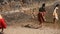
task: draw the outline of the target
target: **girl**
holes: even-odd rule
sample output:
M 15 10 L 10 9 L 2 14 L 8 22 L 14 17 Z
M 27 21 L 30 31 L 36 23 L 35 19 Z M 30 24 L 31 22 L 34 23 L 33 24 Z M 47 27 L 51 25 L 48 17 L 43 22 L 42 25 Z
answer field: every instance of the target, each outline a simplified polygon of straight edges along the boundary
M 0 29 L 2 29 L 1 33 L 3 33 L 4 28 L 6 28 L 6 24 L 4 19 L 2 17 L 0 13 Z
M 45 16 L 46 12 L 45 7 L 45 3 L 43 3 L 41 8 L 39 8 L 38 19 L 42 27 L 43 23 L 44 22 L 46 21 Z
M 58 9 L 59 4 L 57 4 L 54 9 L 53 16 L 53 23 L 56 23 L 58 19 L 57 9 Z

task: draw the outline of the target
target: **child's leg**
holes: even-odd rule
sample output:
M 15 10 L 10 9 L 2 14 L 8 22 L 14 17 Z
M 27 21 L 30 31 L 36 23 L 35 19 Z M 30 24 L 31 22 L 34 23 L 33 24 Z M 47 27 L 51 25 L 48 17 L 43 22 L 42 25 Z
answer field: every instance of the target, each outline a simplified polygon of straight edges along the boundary
M 3 32 L 4 28 L 3 30 L 3 27 L 1 32 Z
M 57 22 L 57 19 L 55 17 L 53 20 L 55 30 L 56 29 L 58 28 Z
M 53 23 L 56 23 L 56 18 L 53 18 Z
M 3 31 L 3 27 L 0 33 L 0 34 L 4 34 Z

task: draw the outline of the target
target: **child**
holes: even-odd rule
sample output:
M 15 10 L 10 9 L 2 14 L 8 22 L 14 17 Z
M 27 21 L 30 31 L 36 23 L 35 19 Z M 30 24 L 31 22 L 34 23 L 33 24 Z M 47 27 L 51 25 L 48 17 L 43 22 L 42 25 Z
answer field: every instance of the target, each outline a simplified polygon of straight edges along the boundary
M 45 16 L 46 12 L 45 7 L 45 3 L 43 3 L 41 8 L 39 8 L 38 19 L 41 25 L 42 26 L 43 26 L 43 22 L 45 22 L 46 21 Z
M 56 23 L 58 19 L 57 9 L 58 9 L 59 4 L 57 4 L 54 9 L 53 16 L 53 23 Z
M 4 28 L 6 28 L 6 24 L 4 18 L 3 20 L 1 13 L 0 16 L 0 29 L 2 29 L 1 33 L 3 33 Z

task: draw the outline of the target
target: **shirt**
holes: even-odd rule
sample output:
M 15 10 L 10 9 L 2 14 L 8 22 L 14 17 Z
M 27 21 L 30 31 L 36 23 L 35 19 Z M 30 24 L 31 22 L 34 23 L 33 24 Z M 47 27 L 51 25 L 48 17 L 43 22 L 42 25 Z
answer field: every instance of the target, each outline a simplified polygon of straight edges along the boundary
M 44 7 L 40 7 L 42 8 L 39 8 L 39 12 L 46 12 L 45 8 Z
M 57 10 L 58 8 L 57 6 L 54 10 L 53 15 L 57 20 L 58 18 Z

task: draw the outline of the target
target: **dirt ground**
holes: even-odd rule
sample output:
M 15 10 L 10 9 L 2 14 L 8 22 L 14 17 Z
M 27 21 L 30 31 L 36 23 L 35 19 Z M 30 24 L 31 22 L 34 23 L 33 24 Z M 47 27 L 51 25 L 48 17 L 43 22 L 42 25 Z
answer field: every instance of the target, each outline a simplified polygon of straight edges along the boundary
M 39 26 L 39 25 L 35 23 L 30 22 L 28 23 L 16 23 L 12 25 L 8 26 L 7 27 L 4 31 L 4 34 L 60 34 L 60 30 L 59 25 L 57 28 L 57 23 L 55 27 L 54 28 L 54 24 L 50 23 L 44 23 L 44 25 L 41 29 L 41 27 L 37 29 L 34 29 Z M 33 26 L 23 27 L 26 25 L 29 24 Z M 29 27 L 30 27 L 30 28 L 29 29 Z
M 60 30 L 58 29 L 59 30 L 47 28 L 39 29 L 33 29 L 27 28 L 15 27 L 7 27 L 9 28 L 5 29 L 4 34 L 60 34 Z
M 59 17 L 59 20 L 57 24 L 53 24 L 52 22 L 53 18 L 52 16 L 53 10 L 54 7 L 52 6 L 48 6 L 50 7 L 46 7 L 47 13 L 47 14 L 46 18 L 48 22 L 44 23 L 43 27 L 41 28 L 37 19 L 31 19 L 31 15 L 28 15 L 23 13 L 19 13 L 19 12 L 16 13 L 12 12 L 14 13 L 10 12 L 12 13 L 11 15 L 8 11 L 7 13 L 9 13 L 6 15 L 5 15 L 6 13 L 4 14 L 5 16 L 4 17 L 7 23 L 8 24 L 6 29 L 4 30 L 4 34 L 60 34 L 60 16 Z M 59 9 L 58 14 L 60 15 L 60 10 Z M 47 11 L 47 9 L 48 9 L 48 10 Z

